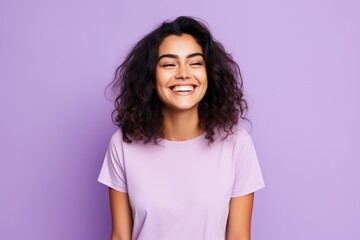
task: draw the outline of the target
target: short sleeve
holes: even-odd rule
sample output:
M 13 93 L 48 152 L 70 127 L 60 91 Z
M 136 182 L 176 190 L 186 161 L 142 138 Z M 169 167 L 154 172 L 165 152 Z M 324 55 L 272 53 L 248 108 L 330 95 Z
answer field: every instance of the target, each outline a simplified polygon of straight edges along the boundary
M 125 170 L 124 161 L 122 151 L 122 139 L 120 130 L 118 130 L 112 137 L 109 144 L 97 181 L 107 186 L 121 192 L 127 192 L 127 188 Z
M 232 197 L 236 197 L 245 195 L 256 191 L 264 187 L 264 182 L 262 174 L 253 142 L 251 137 L 245 129 L 240 129 L 236 137 L 235 150 L 235 179 L 232 193 Z

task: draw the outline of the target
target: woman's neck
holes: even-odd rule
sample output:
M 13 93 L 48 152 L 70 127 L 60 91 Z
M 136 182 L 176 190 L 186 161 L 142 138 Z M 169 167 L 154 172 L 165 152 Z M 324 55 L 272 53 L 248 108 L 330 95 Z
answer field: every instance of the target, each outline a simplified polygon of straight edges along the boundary
M 183 141 L 192 139 L 202 134 L 204 130 L 200 127 L 199 121 L 198 110 L 196 109 L 193 111 L 163 111 L 164 121 L 164 139 L 172 141 Z

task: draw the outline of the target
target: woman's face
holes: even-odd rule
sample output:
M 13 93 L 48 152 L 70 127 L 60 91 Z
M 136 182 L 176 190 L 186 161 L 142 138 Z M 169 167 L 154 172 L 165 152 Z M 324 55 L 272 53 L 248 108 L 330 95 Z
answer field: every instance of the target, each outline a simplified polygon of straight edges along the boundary
M 187 34 L 180 35 L 182 36 L 172 35 L 165 38 L 159 47 L 158 52 L 158 63 L 156 69 L 156 91 L 163 104 L 163 111 L 178 111 L 197 110 L 199 103 L 205 94 L 208 86 L 205 62 L 202 49 L 201 47 L 191 35 Z

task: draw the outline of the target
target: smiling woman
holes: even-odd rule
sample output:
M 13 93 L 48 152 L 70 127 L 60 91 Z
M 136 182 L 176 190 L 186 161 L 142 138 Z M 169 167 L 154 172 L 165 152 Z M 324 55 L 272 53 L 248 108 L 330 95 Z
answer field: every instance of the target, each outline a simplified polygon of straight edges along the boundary
M 185 135 L 179 139 L 171 134 L 181 136 L 174 132 L 175 129 L 164 132 L 165 139 L 173 140 L 186 140 L 186 138 L 192 138 L 200 135 L 203 131 L 199 125 L 198 110 L 198 105 L 205 95 L 207 88 L 207 77 L 204 58 L 203 57 L 203 51 L 201 47 L 190 34 L 184 34 L 180 36 L 172 35 L 165 38 L 159 48 L 159 59 L 156 70 L 156 91 L 158 96 L 163 104 L 162 109 L 162 114 L 164 117 L 164 124 L 169 128 L 174 128 L 181 125 L 175 123 L 179 115 L 186 116 L 186 126 L 181 126 L 181 131 Z M 185 136 L 186 131 L 183 127 L 197 129 L 192 136 Z
M 114 121 L 120 129 L 112 136 L 98 180 L 109 187 L 112 219 L 112 239 L 160 239 L 169 240 L 184 239 L 229 240 L 233 239 L 244 240 L 250 239 L 250 227 L 253 204 L 254 192 L 265 186 L 254 147 L 250 135 L 238 125 L 239 119 L 244 119 L 247 107 L 246 102 L 243 98 L 242 83 L 239 67 L 219 42 L 215 41 L 205 25 L 191 17 L 180 17 L 171 22 L 165 22 L 138 42 L 118 69 L 112 85 L 117 94 L 115 102 Z

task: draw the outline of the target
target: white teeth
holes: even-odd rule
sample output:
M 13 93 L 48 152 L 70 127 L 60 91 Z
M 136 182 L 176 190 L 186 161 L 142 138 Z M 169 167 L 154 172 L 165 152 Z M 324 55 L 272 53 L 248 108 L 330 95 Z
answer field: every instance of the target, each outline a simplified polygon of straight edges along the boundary
M 176 86 L 172 87 L 172 91 L 178 92 L 182 92 L 191 91 L 194 89 L 194 86 L 186 85 L 184 86 Z

